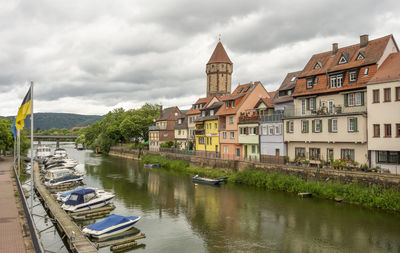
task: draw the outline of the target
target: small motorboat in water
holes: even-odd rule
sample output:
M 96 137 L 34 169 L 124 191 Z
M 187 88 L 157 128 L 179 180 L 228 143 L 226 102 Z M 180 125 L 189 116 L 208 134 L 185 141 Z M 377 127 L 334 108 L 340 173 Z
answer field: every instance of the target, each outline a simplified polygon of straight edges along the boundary
M 41 145 L 37 147 L 36 151 L 36 155 L 37 159 L 42 160 L 52 155 L 51 152 L 51 151 L 50 147 L 44 146 L 45 145 Z
M 116 235 L 132 228 L 135 223 L 140 220 L 141 216 L 126 216 L 114 215 L 110 215 L 110 216 L 101 221 L 88 226 L 82 230 L 83 233 L 91 237 L 99 239 L 107 237 Z
M 81 186 L 71 190 L 57 193 L 55 196 L 56 200 L 60 202 L 65 203 L 68 199 L 71 194 L 82 189 L 92 189 L 97 190 L 97 188 L 87 187 Z
M 48 180 L 56 179 L 70 174 L 81 175 L 77 173 L 76 174 L 75 170 L 68 168 L 63 168 L 59 169 L 53 169 L 47 170 L 45 176 L 44 175 L 45 181 L 50 181 Z
M 144 167 L 149 168 L 160 168 L 160 164 L 144 164 Z
M 62 148 L 56 148 L 54 152 L 54 157 L 67 158 L 68 155 L 66 150 Z
M 197 175 L 192 178 L 192 181 L 196 183 L 200 183 L 214 185 L 218 185 L 223 183 L 224 182 L 224 178 L 214 179 L 200 177 Z
M 71 193 L 69 197 L 66 202 L 61 206 L 65 211 L 72 212 L 76 212 L 80 211 L 89 210 L 102 207 L 108 205 L 115 196 L 114 194 L 100 190 L 85 188 Z
M 54 179 L 52 179 L 44 183 L 46 185 L 44 186 L 53 187 L 65 184 L 71 184 L 78 183 L 82 182 L 83 178 L 83 176 L 81 175 L 70 174 Z

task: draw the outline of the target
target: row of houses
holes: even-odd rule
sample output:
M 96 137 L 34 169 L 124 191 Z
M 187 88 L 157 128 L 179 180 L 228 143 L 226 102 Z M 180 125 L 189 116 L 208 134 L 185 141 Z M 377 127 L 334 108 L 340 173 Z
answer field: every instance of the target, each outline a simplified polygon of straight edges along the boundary
M 283 162 L 284 158 L 291 160 L 306 160 L 312 164 L 317 164 L 342 159 L 354 161 L 361 165 L 365 164 L 371 167 L 379 166 L 395 173 L 400 172 L 400 55 L 398 47 L 392 35 L 372 40 L 366 35 L 361 35 L 359 43 L 341 48 L 335 42 L 330 51 L 314 54 L 306 64 L 303 70 L 287 74 L 278 90 L 268 92 L 260 81 L 239 85 L 231 92 L 231 75 L 234 67 L 221 42 L 218 43 L 206 67 L 207 81 L 207 90 L 206 97 L 198 99 L 187 112 L 175 107 L 167 108 L 161 111 L 155 125 L 149 128 L 150 149 L 159 150 L 160 144 L 167 141 L 175 141 L 180 149 L 194 149 L 198 153 L 228 159 L 240 159 L 267 162 L 273 161 Z

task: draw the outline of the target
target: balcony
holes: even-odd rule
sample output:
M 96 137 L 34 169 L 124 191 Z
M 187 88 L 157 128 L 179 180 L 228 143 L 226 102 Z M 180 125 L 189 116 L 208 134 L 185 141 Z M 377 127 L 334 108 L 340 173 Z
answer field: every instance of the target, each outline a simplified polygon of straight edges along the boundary
M 156 126 L 151 126 L 149 127 L 149 131 L 165 130 L 166 130 L 166 128 L 168 127 L 164 126 L 159 125 L 161 126 L 154 125 Z
M 260 120 L 260 116 L 258 115 L 249 115 L 251 116 L 245 115 L 241 115 L 239 118 L 239 123 L 258 123 Z
M 261 118 L 261 122 L 265 123 L 268 122 L 281 122 L 283 118 L 283 114 L 281 113 L 274 113 L 276 114 L 266 115 L 262 115 Z
M 302 112 L 302 108 L 301 107 L 292 109 L 286 109 L 284 112 L 284 117 L 285 119 L 294 118 L 304 118 L 321 117 L 340 116 L 353 115 L 366 114 L 367 110 L 366 106 L 350 106 L 346 107 L 343 105 L 334 105 L 331 111 L 326 107 L 318 107 L 314 110 L 306 110 L 304 115 Z
M 205 135 L 205 129 L 195 129 L 195 135 Z

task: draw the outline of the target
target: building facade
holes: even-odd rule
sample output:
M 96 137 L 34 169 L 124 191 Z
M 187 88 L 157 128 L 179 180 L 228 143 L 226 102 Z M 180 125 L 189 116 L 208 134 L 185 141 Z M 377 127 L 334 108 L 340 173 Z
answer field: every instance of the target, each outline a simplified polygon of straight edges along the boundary
M 394 53 L 389 55 L 372 79 L 368 82 L 367 89 L 368 123 L 368 147 L 370 159 L 370 167 L 380 166 L 383 170 L 396 174 L 400 174 L 400 66 L 400 53 Z
M 164 143 L 168 141 L 175 141 L 175 124 L 177 120 L 182 114 L 178 107 L 174 106 L 176 107 L 172 107 L 164 109 L 160 108 L 160 114 L 156 121 L 155 120 L 155 125 L 149 127 L 149 150 L 154 151 L 159 151 L 160 144 Z
M 188 149 L 189 147 L 189 132 L 188 127 L 187 116 L 184 114 L 182 114 L 177 120 L 175 124 L 175 131 L 174 135 L 176 144 L 177 144 L 179 149 L 184 150 Z
M 368 164 L 367 130 L 366 84 L 376 72 L 378 68 L 389 54 L 399 51 L 392 35 L 369 41 L 367 35 L 361 35 L 359 44 L 341 48 L 335 42 L 331 51 L 313 55 L 299 76 L 296 85 L 293 95 L 295 108 L 291 111 L 285 111 L 284 130 L 284 140 L 288 145 L 288 155 L 291 160 L 302 159 L 309 160 L 311 164 L 318 164 L 323 160 L 328 161 L 338 159 L 343 159 L 363 164 Z

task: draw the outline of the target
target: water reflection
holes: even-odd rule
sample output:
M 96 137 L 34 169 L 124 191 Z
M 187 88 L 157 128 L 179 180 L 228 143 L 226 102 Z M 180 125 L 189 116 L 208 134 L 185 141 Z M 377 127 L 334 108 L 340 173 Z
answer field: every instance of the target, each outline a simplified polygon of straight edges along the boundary
M 136 225 L 148 236 L 145 240 L 147 252 L 187 252 L 189 248 L 191 252 L 400 252 L 400 215 L 385 213 L 349 205 L 314 199 L 300 199 L 295 196 L 278 192 L 269 192 L 249 187 L 226 185 L 215 187 L 200 185 L 196 186 L 191 182 L 191 178 L 185 175 L 167 172 L 161 169 L 145 169 L 139 162 L 135 161 L 104 156 L 97 156 L 88 152 L 78 153 L 74 151 L 73 155 L 85 162 L 86 182 L 89 186 L 101 187 L 116 193 L 116 213 L 126 215 L 140 215 L 144 218 Z

